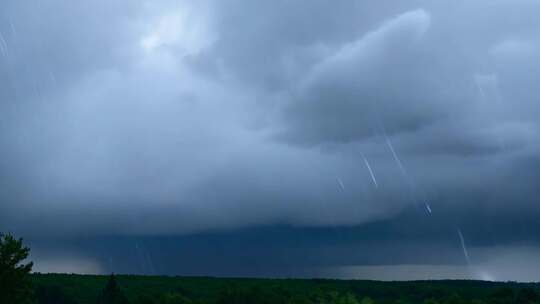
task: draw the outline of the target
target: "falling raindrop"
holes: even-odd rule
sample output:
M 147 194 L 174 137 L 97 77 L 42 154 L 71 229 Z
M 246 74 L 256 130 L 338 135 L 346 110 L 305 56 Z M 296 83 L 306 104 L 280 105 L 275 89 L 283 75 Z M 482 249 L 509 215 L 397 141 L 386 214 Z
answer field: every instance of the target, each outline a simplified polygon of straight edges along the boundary
M 17 35 L 17 33 L 14 25 L 11 19 L 9 21 L 11 33 L 13 37 L 16 37 Z
M 461 244 L 461 245 L 465 259 L 466 259 L 467 265 L 470 265 L 470 260 L 468 252 L 465 241 L 464 237 L 460 228 L 457 228 L 457 232 L 459 236 Z
M 426 210 L 427 210 L 429 214 L 432 214 L 432 210 L 429 204 L 427 203 L 425 203 Z
M 7 56 L 8 56 L 8 46 L 4 37 L 1 31 L 0 34 L 0 52 L 4 57 Z
M 384 134 L 386 142 L 389 148 L 390 149 L 394 159 L 401 171 L 406 177 L 407 175 L 406 171 L 400 159 L 396 153 L 394 148 L 390 140 L 386 134 Z
M 344 189 L 345 191 L 345 187 L 343 181 L 340 179 L 342 178 L 336 177 L 337 180 L 339 185 L 343 191 Z
M 378 189 L 378 184 L 372 169 L 366 157 L 363 156 L 363 159 L 366 166 L 370 174 L 372 180 L 376 188 L 377 187 Z

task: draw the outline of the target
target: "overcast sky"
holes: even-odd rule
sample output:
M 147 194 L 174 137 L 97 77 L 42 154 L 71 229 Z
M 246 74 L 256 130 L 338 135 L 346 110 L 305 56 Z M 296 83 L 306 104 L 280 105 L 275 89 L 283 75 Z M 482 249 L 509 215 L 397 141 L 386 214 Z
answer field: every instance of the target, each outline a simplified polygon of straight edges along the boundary
M 389 279 L 466 278 L 505 280 L 539 280 L 540 228 L 540 91 L 540 1 L 531 0 L 291 1 L 44 1 L 6 0 L 0 6 L 0 229 L 29 239 L 38 271 L 109 272 L 249 276 L 317 276 Z

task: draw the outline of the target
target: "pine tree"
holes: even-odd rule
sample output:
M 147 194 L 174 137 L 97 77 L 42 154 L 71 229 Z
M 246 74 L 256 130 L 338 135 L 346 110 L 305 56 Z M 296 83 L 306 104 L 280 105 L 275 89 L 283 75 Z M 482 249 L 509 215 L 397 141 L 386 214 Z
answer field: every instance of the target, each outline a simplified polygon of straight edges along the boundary
M 33 262 L 23 263 L 28 256 L 29 252 L 29 248 L 23 246 L 22 239 L 16 239 L 12 236 L 8 234 L 0 234 L 0 303 L 13 303 L 22 304 L 31 303 L 33 299 L 33 294 L 29 279 L 29 274 L 33 266 Z
M 98 299 L 97 304 L 128 304 L 129 302 L 118 285 L 115 277 L 112 273 L 108 281 L 106 286 L 103 290 Z

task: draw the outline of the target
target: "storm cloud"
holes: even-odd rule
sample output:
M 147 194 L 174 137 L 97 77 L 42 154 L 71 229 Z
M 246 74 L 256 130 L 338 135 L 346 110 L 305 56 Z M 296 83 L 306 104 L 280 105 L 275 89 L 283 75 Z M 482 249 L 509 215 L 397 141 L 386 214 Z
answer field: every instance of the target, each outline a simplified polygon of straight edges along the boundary
M 296 249 L 313 255 L 312 267 L 405 264 L 464 265 L 458 231 L 462 231 L 475 265 L 499 260 L 485 253 L 497 249 L 505 257 L 521 255 L 507 248 L 526 248 L 526 256 L 537 249 L 540 210 L 536 190 L 540 181 L 540 102 L 536 84 L 540 76 L 540 3 L 533 1 L 343 1 L 336 3 L 325 1 L 128 1 L 79 3 L 57 0 L 44 2 L 3 1 L 0 14 L 0 229 L 34 239 L 43 260 L 49 259 L 48 250 L 63 242 L 75 256 L 92 257 L 85 269 L 116 269 L 95 262 L 97 240 L 129 238 L 129 245 L 111 245 L 111 250 L 126 251 L 133 239 L 179 238 L 180 243 L 216 234 L 225 240 L 262 227 L 269 227 L 275 248 L 290 248 L 289 230 L 306 233 L 310 241 Z M 412 260 L 405 249 L 400 256 L 385 255 L 391 243 L 400 248 L 427 248 L 427 254 Z M 330 230 L 352 235 L 337 245 L 325 234 Z M 373 250 L 355 259 L 344 252 L 367 246 Z M 521 279 L 515 271 L 508 275 L 506 258 L 498 279 Z M 249 243 L 231 245 L 231 256 Z M 453 253 L 433 259 L 441 247 Z M 231 269 L 215 274 L 235 275 Z M 458 268 L 456 277 L 468 277 Z M 327 261 L 322 251 L 335 258 Z M 299 263 L 302 253 L 291 259 Z M 210 250 L 203 246 L 193 252 Z M 369 254 L 385 258 L 373 260 Z

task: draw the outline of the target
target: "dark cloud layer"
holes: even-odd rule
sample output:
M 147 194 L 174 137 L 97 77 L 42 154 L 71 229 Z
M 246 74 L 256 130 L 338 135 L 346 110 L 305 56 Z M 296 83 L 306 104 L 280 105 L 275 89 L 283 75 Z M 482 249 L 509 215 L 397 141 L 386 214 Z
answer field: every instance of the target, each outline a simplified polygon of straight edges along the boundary
M 509 257 L 529 256 L 536 251 L 539 209 L 536 189 L 540 180 L 539 131 L 540 104 L 537 93 L 540 5 L 535 1 L 343 1 L 335 4 L 327 1 L 143 1 L 96 1 L 85 4 L 59 0 L 36 4 L 29 1 L 6 1 L 0 8 L 0 229 L 30 237 L 37 247 L 36 259 L 44 260 L 44 269 L 61 270 L 68 266 L 54 262 L 54 251 L 69 248 L 70 256 L 89 271 L 151 272 L 150 259 L 162 244 L 228 243 L 237 236 L 241 239 L 223 259 L 208 257 L 216 268 L 228 261 L 249 261 L 249 265 L 213 272 L 197 263 L 185 274 L 266 275 L 268 270 L 246 272 L 263 257 L 274 256 L 293 260 L 278 267 L 283 275 L 307 275 L 301 268 L 302 257 L 311 256 L 309 275 L 327 275 L 319 267 L 404 264 L 460 265 L 465 263 L 458 231 L 462 232 L 474 268 L 482 266 L 502 279 L 531 279 L 529 273 L 507 268 Z M 121 255 L 138 238 L 154 249 L 136 249 L 134 259 L 119 268 L 109 265 L 106 256 Z M 258 243 L 240 236 L 264 229 L 271 243 Z M 290 233 L 306 233 L 292 250 Z M 182 273 L 182 262 L 166 271 L 154 265 L 158 272 Z M 190 251 L 193 257 L 215 249 L 200 246 Z M 455 276 L 478 277 L 480 267 L 469 274 L 455 269 Z M 328 230 L 348 235 L 340 244 Z M 99 246 L 112 247 L 105 255 L 96 251 Z M 417 258 L 409 258 L 421 248 L 427 249 Z M 177 256 L 180 247 L 173 247 L 168 255 Z

